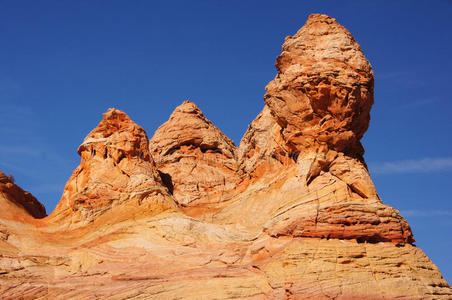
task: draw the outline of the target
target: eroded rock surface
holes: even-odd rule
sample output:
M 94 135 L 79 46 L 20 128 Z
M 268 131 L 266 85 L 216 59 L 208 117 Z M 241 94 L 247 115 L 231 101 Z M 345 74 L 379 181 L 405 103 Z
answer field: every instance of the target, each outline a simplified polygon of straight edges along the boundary
M 373 72 L 359 45 L 347 30 L 330 17 L 323 15 L 311 15 L 304 26 L 293 37 L 287 37 L 276 63 L 278 73 L 275 79 L 267 85 L 264 99 L 267 104 L 245 134 L 240 145 L 240 166 L 255 183 L 251 185 L 254 195 L 260 194 L 267 199 L 255 204 L 249 203 L 249 195 L 236 197 L 238 201 L 215 216 L 226 220 L 239 216 L 237 221 L 244 220 L 260 207 L 259 213 L 265 225 L 260 223 L 272 235 L 283 235 L 325 238 L 354 239 L 377 242 L 414 242 L 409 226 L 396 210 L 381 203 L 362 156 L 364 150 L 359 140 L 369 125 L 369 114 L 373 101 Z M 275 189 L 281 193 L 274 194 Z
M 17 185 L 14 182 L 13 177 L 5 175 L 4 173 L 0 171 L 0 198 L 2 209 L 0 209 L 0 214 L 2 218 L 15 219 L 19 218 L 19 214 L 29 215 L 35 218 L 42 218 L 46 216 L 46 211 L 44 206 L 30 193 L 23 190 Z M 14 208 L 7 209 L 12 203 L 16 207 Z M 24 212 L 19 212 L 13 213 L 14 209 Z
M 103 116 L 102 120 L 97 127 L 90 132 L 78 149 L 81 159 L 81 164 L 74 172 L 66 185 L 60 202 L 50 217 L 56 222 L 65 223 L 70 222 L 71 226 L 85 225 L 91 222 L 97 217 L 112 209 L 118 209 L 117 214 L 121 214 L 121 209 L 129 210 L 137 208 L 150 214 L 156 214 L 176 206 L 167 189 L 163 184 L 152 157 L 149 152 L 148 139 L 144 129 L 133 122 L 124 112 L 114 109 L 109 109 Z
M 277 59 L 276 65 L 278 73 L 275 79 L 267 85 L 264 100 L 269 106 L 273 114 L 283 129 L 283 135 L 288 144 L 292 146 L 293 151 L 301 151 L 326 144 L 330 149 L 357 156 L 362 155 L 363 149 L 359 141 L 367 129 L 370 117 L 369 113 L 373 102 L 373 73 L 370 65 L 360 47 L 351 34 L 334 19 L 325 15 L 311 15 L 304 26 L 293 37 L 287 37 L 283 47 L 283 52 Z
M 190 101 L 186 101 L 174 110 L 168 121 L 159 127 L 150 141 L 150 151 L 163 178 L 178 203 L 183 206 L 201 206 L 207 203 L 218 202 L 225 198 L 227 193 L 235 188 L 238 182 L 236 157 L 237 149 L 232 140 L 227 137 L 206 118 L 196 104 Z
M 370 109 L 373 102 L 373 74 L 370 64 L 349 32 L 329 16 L 313 14 L 295 36 L 287 38 L 277 62 L 278 75 L 268 84 L 264 109 L 250 125 L 238 147 L 206 118 L 194 103 L 187 101 L 175 109 L 169 120 L 159 128 L 149 143 L 145 132 L 123 112 L 111 108 L 80 146 L 81 163 L 67 183 L 60 204 L 50 216 L 37 220 L 40 204 L 24 205 L 28 202 L 0 190 L 0 202 L 4 208 L 0 213 L 0 294 L 6 299 L 360 299 L 452 299 L 452 290 L 437 268 L 415 244 L 408 224 L 395 209 L 383 204 L 376 191 L 365 164 L 360 139 L 368 127 Z M 8 177 L 0 172 L 0 188 L 13 186 Z M 23 217 L 10 218 L 12 214 Z

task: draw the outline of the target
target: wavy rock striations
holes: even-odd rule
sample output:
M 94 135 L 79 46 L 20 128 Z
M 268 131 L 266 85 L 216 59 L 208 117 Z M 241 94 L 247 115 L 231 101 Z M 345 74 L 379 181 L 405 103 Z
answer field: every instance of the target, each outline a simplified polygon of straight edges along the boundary
M 311 15 L 304 26 L 294 36 L 286 38 L 281 56 L 277 59 L 277 76 L 267 85 L 263 110 L 250 125 L 238 147 L 207 119 L 194 103 L 186 101 L 175 110 L 149 141 L 144 130 L 120 110 L 108 109 L 100 123 L 86 138 L 79 148 L 81 163 L 68 181 L 59 204 L 53 213 L 45 218 L 45 209 L 35 198 L 12 183 L 11 178 L 0 173 L 0 292 L 4 299 L 315 299 L 452 299 L 452 290 L 437 268 L 415 244 L 410 227 L 397 210 L 382 203 L 367 170 L 360 141 L 369 124 L 369 114 L 373 101 L 373 74 L 370 64 L 349 32 L 332 18 L 324 15 Z
M 113 210 L 117 210 L 116 214 L 123 214 L 123 210 L 139 209 L 151 215 L 156 214 L 171 208 L 175 207 L 175 203 L 162 181 L 148 148 L 149 143 L 145 130 L 133 122 L 124 112 L 114 109 L 109 109 L 103 116 L 102 120 L 97 127 L 90 132 L 78 149 L 81 159 L 81 164 L 74 172 L 65 187 L 62 198 L 55 210 L 51 215 L 50 219 L 60 223 L 69 222 L 71 226 L 79 226 L 87 224 L 106 212 Z
M 236 188 L 238 180 L 236 156 L 237 148 L 234 143 L 209 121 L 195 104 L 186 100 L 182 105 L 178 106 L 171 115 L 168 121 L 159 127 L 150 141 L 150 151 L 163 178 L 178 203 L 184 207 L 202 206 L 207 203 L 217 202 L 224 198 L 225 194 Z

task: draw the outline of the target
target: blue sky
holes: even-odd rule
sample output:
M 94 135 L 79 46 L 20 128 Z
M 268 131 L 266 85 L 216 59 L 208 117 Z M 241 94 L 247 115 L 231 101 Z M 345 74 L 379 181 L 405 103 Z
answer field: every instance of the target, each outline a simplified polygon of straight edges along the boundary
M 452 171 L 452 124 L 450 94 L 452 61 L 449 56 L 452 51 L 452 1 L 320 1 L 258 1 L 21 1 L 0 1 L 0 141 L 0 170 L 15 177 L 18 184 L 38 197 L 50 213 L 58 202 L 65 183 L 80 160 L 76 150 L 85 136 L 101 120 L 101 114 L 111 107 L 122 109 L 136 122 L 145 128 L 150 138 L 158 126 L 167 120 L 172 110 L 184 100 L 189 99 L 197 103 L 209 119 L 238 144 L 248 125 L 263 108 L 264 87 L 276 74 L 274 63 L 285 37 L 294 34 L 304 23 L 310 13 L 324 13 L 334 17 L 353 34 L 362 47 L 375 72 L 375 104 L 372 110 L 370 127 L 363 140 L 366 151 L 365 157 L 378 191 L 384 202 L 400 210 L 412 227 L 417 243 L 439 268 L 448 281 L 452 283 L 452 261 L 450 251 L 452 244 L 452 196 L 449 188 Z

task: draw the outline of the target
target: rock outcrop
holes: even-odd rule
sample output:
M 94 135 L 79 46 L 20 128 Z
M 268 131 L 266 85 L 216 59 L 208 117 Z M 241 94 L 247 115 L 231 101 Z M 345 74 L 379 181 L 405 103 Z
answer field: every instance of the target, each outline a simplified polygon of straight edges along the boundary
M 286 38 L 281 56 L 277 60 L 278 75 L 268 85 L 263 110 L 251 124 L 238 147 L 207 119 L 193 102 L 187 101 L 175 109 L 169 120 L 160 127 L 149 142 L 145 132 L 123 112 L 111 108 L 99 124 L 86 138 L 80 147 L 81 163 L 67 183 L 60 203 L 50 216 L 40 219 L 45 214 L 37 200 L 24 200 L 22 189 L 16 194 L 4 191 L 14 186 L 8 177 L 0 173 L 0 202 L 5 208 L 0 214 L 0 295 L 6 299 L 353 299 L 452 299 L 452 290 L 437 268 L 415 244 L 410 227 L 397 210 L 382 203 L 367 170 L 360 141 L 369 124 L 369 114 L 373 101 L 373 74 L 370 64 L 349 32 L 329 16 L 311 15 L 305 25 L 292 37 Z M 7 217 L 20 211 L 20 218 Z
M 278 73 L 275 79 L 267 85 L 264 99 L 281 126 L 283 136 L 294 152 L 301 152 L 325 145 L 330 149 L 359 157 L 363 154 L 363 149 L 359 141 L 367 129 L 370 117 L 369 113 L 373 102 L 373 72 L 359 45 L 345 28 L 338 24 L 335 19 L 324 15 L 311 15 L 304 26 L 293 37 L 287 37 L 283 47 L 283 52 L 277 59 L 276 65 Z
M 174 110 L 168 121 L 159 127 L 150 141 L 150 151 L 163 178 L 178 203 L 184 207 L 201 206 L 214 202 L 218 202 L 225 198 L 230 191 L 235 189 L 238 182 L 236 157 L 237 149 L 232 140 L 227 137 L 206 118 L 196 104 L 190 101 L 186 101 Z
M 275 118 L 272 116 L 269 108 L 266 105 L 262 111 L 250 125 L 242 139 L 240 144 L 239 159 L 239 164 L 240 168 L 244 173 L 253 178 L 258 178 L 267 173 L 272 173 L 282 168 L 280 164 L 287 165 L 296 162 L 296 156 L 290 154 L 289 150 L 281 134 L 281 126 L 277 123 Z
M 274 199 L 265 201 L 275 205 L 250 204 L 249 196 L 243 199 L 240 204 L 224 209 L 229 212 L 225 219 L 229 219 L 231 215 L 239 215 L 241 220 L 247 220 L 246 215 L 254 215 L 245 208 L 254 210 L 260 205 L 260 214 L 266 222 L 264 228 L 272 235 L 348 239 L 372 242 L 391 241 L 397 243 L 410 243 L 414 241 L 409 225 L 393 208 L 383 205 L 372 182 L 362 156 L 364 150 L 359 141 L 369 124 L 369 114 L 373 101 L 373 72 L 359 45 L 347 30 L 330 17 L 323 15 L 311 15 L 303 28 L 292 37 L 286 38 L 281 56 L 276 61 L 278 73 L 273 81 L 268 84 L 264 99 L 267 104 L 245 134 L 240 145 L 240 165 L 251 178 L 257 178 L 259 191 L 266 190 L 264 195 L 270 195 Z M 281 194 L 273 195 L 274 185 L 281 185 Z
M 56 222 L 67 223 L 73 226 L 85 225 L 111 209 L 118 209 L 117 214 L 124 213 L 124 209 L 129 211 L 134 209 L 145 211 L 149 214 L 156 214 L 175 207 L 175 204 L 167 189 L 163 184 L 152 157 L 149 152 L 149 145 L 147 136 L 143 128 L 134 123 L 124 112 L 114 109 L 109 109 L 103 116 L 102 120 L 97 127 L 90 132 L 78 149 L 81 159 L 81 164 L 74 172 L 66 185 L 60 202 L 50 217 Z
M 13 178 L 4 174 L 4 173 L 0 171 L 0 201 L 2 209 L 0 209 L 0 218 L 17 219 L 21 216 L 28 215 L 34 218 L 43 218 L 47 216 L 45 208 L 32 194 L 23 190 L 17 185 L 14 182 Z M 11 204 L 15 206 L 11 208 Z

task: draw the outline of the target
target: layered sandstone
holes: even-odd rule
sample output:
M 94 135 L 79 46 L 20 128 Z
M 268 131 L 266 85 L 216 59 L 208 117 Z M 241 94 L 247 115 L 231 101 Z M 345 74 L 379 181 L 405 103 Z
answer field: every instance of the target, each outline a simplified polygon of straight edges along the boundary
M 437 268 L 415 244 L 410 227 L 397 210 L 382 203 L 367 170 L 360 141 L 369 124 L 369 114 L 373 101 L 373 74 L 370 64 L 349 32 L 332 18 L 324 15 L 311 15 L 306 23 L 294 36 L 286 38 L 281 56 L 277 60 L 278 75 L 267 86 L 264 109 L 250 125 L 238 147 L 207 119 L 194 103 L 185 100 L 156 132 L 149 143 L 145 131 L 121 111 L 110 109 L 99 124 L 86 138 L 80 147 L 81 163 L 67 183 L 60 203 L 50 216 L 39 220 L 39 202 L 25 200 L 23 193 L 4 192 L 3 185 L 13 186 L 9 178 L 0 172 L 0 200 L 5 209 L 0 214 L 0 294 L 7 299 L 337 299 L 452 299 L 452 290 Z M 8 218 L 20 211 L 20 218 Z
M 117 208 L 120 215 L 122 209 L 128 210 L 140 207 L 140 211 L 146 211 L 150 215 L 159 213 L 168 209 L 175 207 L 175 203 L 163 183 L 153 160 L 149 152 L 149 142 L 145 131 L 131 120 L 124 112 L 114 109 L 109 109 L 104 115 L 98 126 L 89 133 L 78 149 L 81 160 L 80 166 L 76 169 L 66 185 L 63 192 L 62 198 L 55 210 L 50 217 L 54 222 L 67 223 L 73 226 L 85 225 L 106 212 Z
M 30 193 L 23 190 L 17 185 L 14 182 L 13 178 L 4 174 L 4 173 L 0 171 L 0 204 L 2 208 L 0 211 L 1 218 L 14 219 L 28 215 L 38 219 L 47 216 L 46 211 L 44 206 Z
M 350 33 L 333 18 L 323 15 L 311 15 L 304 26 L 293 37 L 287 37 L 283 46 L 282 54 L 277 58 L 276 65 L 278 73 L 275 79 L 267 85 L 264 100 L 269 106 L 273 114 L 283 129 L 282 134 L 295 153 L 325 145 L 332 150 L 343 152 L 349 155 L 358 156 L 363 155 L 363 149 L 359 141 L 367 129 L 370 117 L 369 113 L 373 102 L 373 73 L 370 65 L 358 44 Z
M 191 206 L 201 206 L 207 203 L 218 202 L 225 197 L 227 193 L 236 188 L 238 182 L 236 157 L 237 153 L 237 148 L 232 141 L 226 136 L 211 122 L 205 117 L 197 105 L 190 101 L 185 101 L 173 111 L 168 121 L 159 127 L 150 141 L 150 151 L 162 176 L 177 202 L 184 207 Z
M 264 98 L 267 104 L 245 134 L 240 145 L 240 166 L 256 183 L 251 186 L 253 195 L 262 195 L 263 201 L 258 204 L 249 203 L 249 195 L 237 195 L 238 200 L 215 217 L 227 220 L 235 217 L 237 222 L 247 222 L 247 217 L 259 208 L 261 223 L 253 219 L 258 228 L 264 227 L 271 235 L 349 239 L 378 242 L 383 241 L 410 243 L 414 241 L 409 225 L 393 208 L 383 205 L 371 180 L 362 156 L 363 149 L 359 141 L 368 126 L 370 109 L 373 102 L 373 72 L 359 45 L 347 30 L 330 17 L 323 15 L 311 15 L 303 28 L 292 37 L 286 38 L 281 56 L 277 59 L 278 74 L 267 86 Z M 273 194 L 276 185 L 281 193 Z

